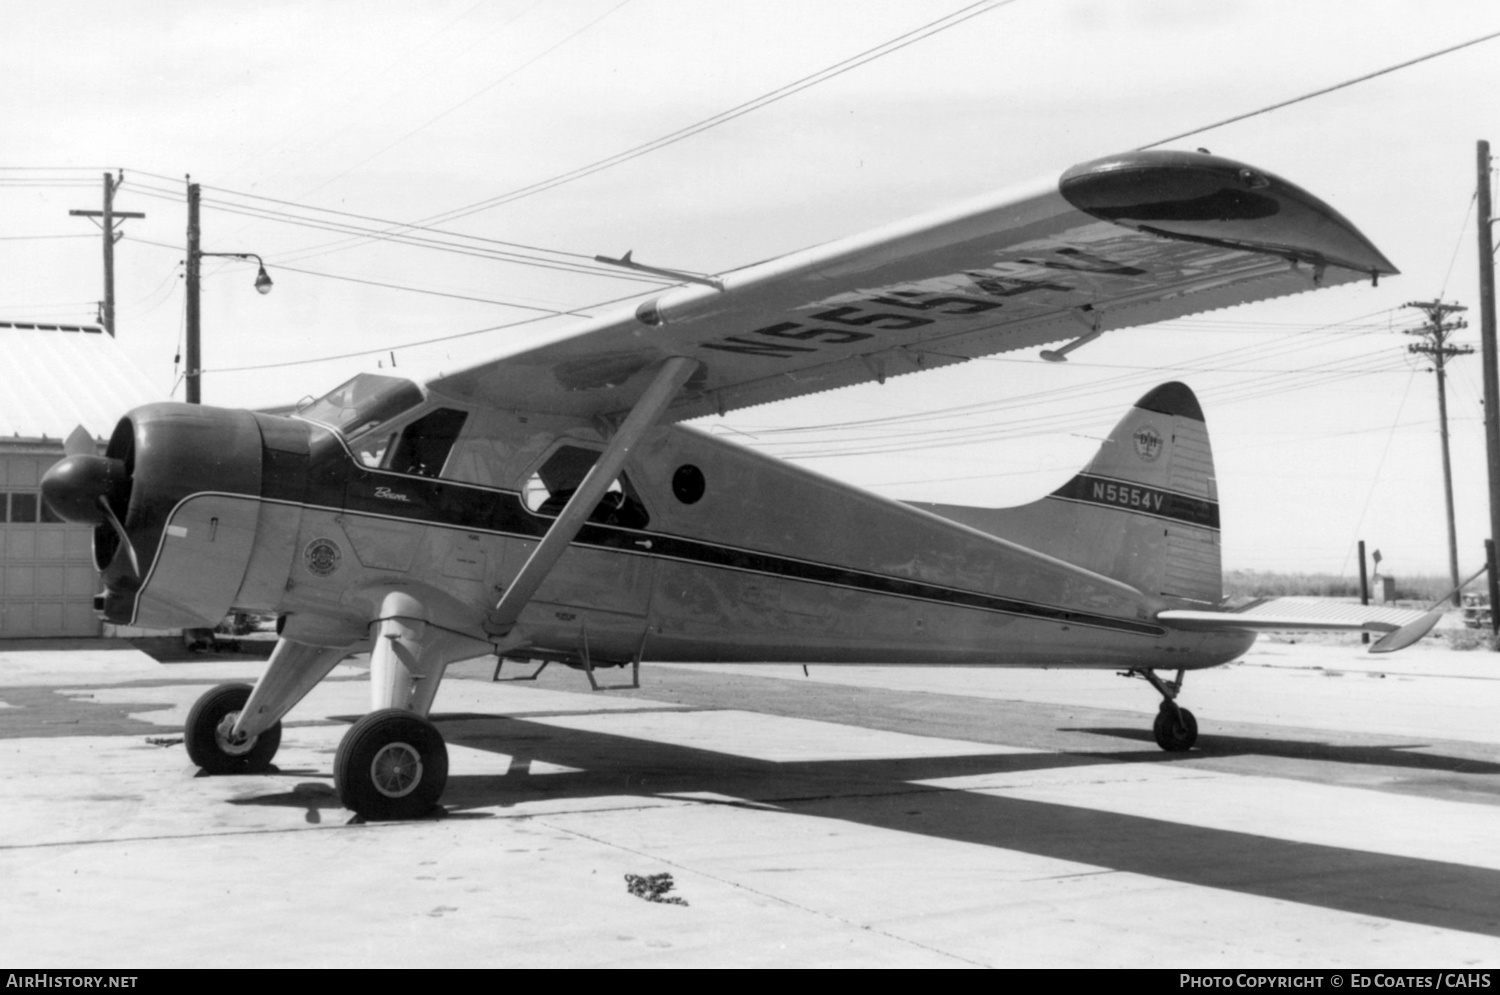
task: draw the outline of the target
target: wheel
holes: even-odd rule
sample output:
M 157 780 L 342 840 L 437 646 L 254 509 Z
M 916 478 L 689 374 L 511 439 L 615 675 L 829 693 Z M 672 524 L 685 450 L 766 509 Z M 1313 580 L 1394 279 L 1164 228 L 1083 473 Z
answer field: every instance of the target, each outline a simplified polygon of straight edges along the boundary
M 1164 750 L 1171 752 L 1182 752 L 1190 750 L 1196 742 L 1197 734 L 1197 723 L 1192 713 L 1184 708 L 1174 708 L 1165 702 L 1154 723 L 1153 732 L 1158 745 Z
M 425 815 L 435 808 L 447 782 L 448 756 L 442 736 L 433 724 L 414 713 L 400 709 L 384 709 L 367 714 L 350 728 L 338 747 L 334 767 L 335 784 L 342 804 L 368 820 L 412 819 Z
M 184 740 L 189 757 L 199 767 L 209 774 L 235 774 L 257 772 L 268 768 L 279 747 L 282 726 L 279 721 L 267 730 L 241 743 L 235 743 L 228 736 L 240 712 L 248 700 L 252 690 L 249 685 L 236 683 L 217 686 L 201 696 L 191 709 L 184 730 Z

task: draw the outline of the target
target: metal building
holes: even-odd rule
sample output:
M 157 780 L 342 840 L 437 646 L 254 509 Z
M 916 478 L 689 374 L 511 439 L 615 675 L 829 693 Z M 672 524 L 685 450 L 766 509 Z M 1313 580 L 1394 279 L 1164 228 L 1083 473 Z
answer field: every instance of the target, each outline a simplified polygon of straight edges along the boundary
M 91 553 L 92 528 L 58 521 L 40 501 L 39 481 L 47 469 L 64 456 L 63 440 L 81 424 L 101 448 L 121 415 L 138 405 L 166 399 L 100 329 L 63 330 L 69 326 L 8 326 L 0 326 L 0 366 L 7 382 L 0 392 L 0 638 L 100 635 L 101 628 L 91 602 L 99 584 Z

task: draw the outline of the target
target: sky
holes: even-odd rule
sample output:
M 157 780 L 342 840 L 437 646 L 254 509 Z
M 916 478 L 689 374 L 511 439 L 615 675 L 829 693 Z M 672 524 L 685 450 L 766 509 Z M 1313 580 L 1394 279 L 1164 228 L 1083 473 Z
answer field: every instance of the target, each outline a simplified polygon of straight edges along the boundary
M 203 185 L 202 251 L 261 255 L 276 285 L 257 295 L 253 262 L 205 258 L 202 297 L 204 403 L 266 407 L 321 393 L 362 369 L 423 377 L 464 367 L 558 332 L 604 303 L 660 288 L 586 263 L 599 253 L 692 272 L 717 273 L 1215 124 L 1500 31 L 1500 10 L 1481 0 L 1024 0 L 980 5 L 965 1 L 426 0 L 422 2 L 10 2 L 0 5 L 7 55 L 0 65 L 0 321 L 92 322 L 102 293 L 101 235 L 69 209 L 100 209 L 104 171 L 124 174 L 114 207 L 147 215 L 123 222 L 115 251 L 118 342 L 162 396 L 181 398 L 186 176 Z M 1355 542 L 1364 539 L 1394 576 L 1448 572 L 1435 377 L 1407 348 L 1423 318 L 1407 302 L 1442 299 L 1470 307 L 1472 355 L 1452 359 L 1447 379 L 1461 573 L 1478 569 L 1487 527 L 1475 229 L 1476 141 L 1500 141 L 1500 38 L 1159 146 L 1206 149 L 1278 174 L 1319 196 L 1352 221 L 1403 271 L 1399 277 L 1112 333 L 1055 365 L 1021 352 L 702 421 L 709 431 L 893 498 L 1001 506 L 1034 500 L 1070 478 L 1134 401 L 1160 382 L 1180 379 L 1199 393 L 1214 443 L 1226 569 L 1356 574 Z M 360 239 L 341 224 L 401 236 Z

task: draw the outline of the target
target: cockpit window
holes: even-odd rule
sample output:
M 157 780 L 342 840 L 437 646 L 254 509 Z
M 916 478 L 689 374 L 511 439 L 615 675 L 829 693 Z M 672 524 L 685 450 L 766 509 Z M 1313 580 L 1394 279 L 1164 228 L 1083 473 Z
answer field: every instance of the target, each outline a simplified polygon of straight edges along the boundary
M 467 412 L 455 409 L 440 408 L 432 411 L 407 426 L 400 436 L 388 465 L 389 469 L 399 473 L 436 477 L 440 475 L 467 417 Z
M 395 432 L 370 432 L 352 446 L 353 454 L 362 466 L 369 468 L 381 468 L 384 464 L 386 455 L 395 438 Z
M 419 388 L 409 380 L 365 373 L 356 376 L 319 399 L 311 402 L 296 412 L 301 417 L 327 425 L 335 429 L 346 438 L 354 438 L 370 428 L 385 422 L 422 402 L 423 397 Z

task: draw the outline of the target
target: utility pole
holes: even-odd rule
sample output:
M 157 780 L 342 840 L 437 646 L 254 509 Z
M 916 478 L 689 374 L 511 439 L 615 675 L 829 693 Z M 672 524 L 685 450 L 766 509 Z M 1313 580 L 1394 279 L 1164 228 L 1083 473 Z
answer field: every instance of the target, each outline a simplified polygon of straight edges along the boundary
M 185 262 L 185 370 L 184 375 L 185 401 L 190 404 L 201 404 L 200 315 L 200 277 L 201 255 L 199 248 L 200 233 L 199 212 L 200 186 L 190 181 L 187 186 L 187 256 Z
M 1425 302 L 1409 302 L 1405 306 L 1423 311 L 1428 316 L 1428 325 L 1419 329 L 1408 330 L 1405 334 L 1422 336 L 1424 341 L 1408 346 L 1410 352 L 1430 356 L 1433 360 L 1436 375 L 1446 512 L 1449 541 L 1449 555 L 1451 580 L 1454 587 L 1452 602 L 1456 608 L 1462 605 L 1457 557 L 1457 546 L 1445 386 L 1445 363 L 1449 357 L 1473 353 L 1472 347 L 1448 345 L 1448 333 L 1468 327 L 1462 319 L 1450 322 L 1443 321 L 1450 314 L 1466 311 L 1464 306 L 1436 301 Z
M 1497 356 L 1494 269 L 1494 250 L 1492 242 L 1491 163 L 1489 143 L 1481 139 L 1477 144 L 1477 185 L 1479 277 L 1481 340 L 1489 491 L 1490 535 L 1486 545 L 1492 628 L 1492 634 L 1500 634 L 1500 572 L 1495 561 L 1496 542 L 1500 542 L 1500 360 Z
M 253 259 L 260 265 L 254 287 L 262 295 L 270 293 L 272 282 L 259 255 L 252 253 L 225 253 L 203 252 L 200 247 L 200 185 L 189 181 L 187 188 L 188 221 L 187 232 L 187 257 L 185 261 L 186 295 L 184 340 L 186 364 L 184 378 L 186 403 L 201 404 L 201 326 L 200 293 L 201 259 L 206 256 L 248 260 Z
M 102 211 L 70 210 L 70 216 L 82 216 L 96 219 L 103 234 L 104 294 L 101 324 L 112 338 L 115 334 L 115 314 L 113 246 L 122 237 L 124 233 L 116 231 L 116 220 L 146 217 L 142 212 L 121 212 L 113 210 L 113 196 L 123 179 L 123 172 L 118 179 L 113 179 L 108 171 L 103 176 L 103 207 Z

